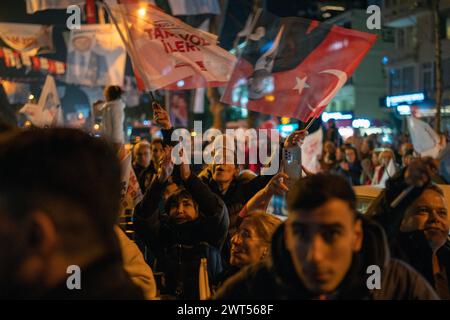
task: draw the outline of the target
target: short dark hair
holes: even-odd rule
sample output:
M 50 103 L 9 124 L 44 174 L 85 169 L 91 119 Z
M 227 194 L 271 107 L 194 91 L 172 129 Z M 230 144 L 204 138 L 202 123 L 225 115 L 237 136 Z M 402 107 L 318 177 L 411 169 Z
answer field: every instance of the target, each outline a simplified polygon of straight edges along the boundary
M 159 138 L 156 138 L 152 140 L 150 144 L 151 145 L 157 144 L 161 144 L 163 146 L 164 144 L 163 139 Z
M 120 98 L 124 92 L 121 87 L 116 85 L 112 85 L 105 88 L 104 94 L 107 101 L 112 101 Z
M 198 206 L 196 202 L 193 198 L 191 194 L 185 189 L 181 188 L 183 189 L 178 190 L 167 199 L 165 205 L 165 210 L 167 214 L 169 213 L 171 208 L 177 205 L 178 205 L 178 203 L 184 199 L 187 199 L 192 200 L 193 203 L 196 208 L 196 210 Z
M 353 209 L 356 213 L 356 196 L 351 186 L 344 177 L 338 175 L 325 173 L 321 173 L 302 178 L 296 182 L 292 190 L 288 194 L 287 202 L 289 211 L 302 210 L 310 210 L 321 206 L 331 199 L 336 198 L 347 202 L 352 210 Z
M 19 131 L 0 144 L 0 213 L 6 214 L 10 219 L 19 223 L 26 220 L 33 211 L 43 210 L 52 218 L 56 225 L 63 225 L 69 232 L 62 237 L 72 238 L 73 246 L 77 246 L 82 239 L 77 239 L 77 234 L 85 232 L 106 242 L 111 240 L 114 225 L 118 218 L 121 189 L 120 182 L 121 178 L 119 162 L 115 154 L 103 140 L 92 137 L 78 130 L 70 129 L 38 129 L 30 131 Z

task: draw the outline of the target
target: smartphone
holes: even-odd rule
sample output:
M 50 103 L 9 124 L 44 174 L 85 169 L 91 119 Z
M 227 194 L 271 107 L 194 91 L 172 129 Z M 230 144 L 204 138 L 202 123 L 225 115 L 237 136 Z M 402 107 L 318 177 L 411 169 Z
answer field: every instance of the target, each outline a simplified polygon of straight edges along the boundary
M 295 183 L 301 176 L 302 171 L 301 152 L 301 147 L 293 147 L 291 148 L 287 148 L 283 149 L 283 159 L 284 171 L 290 178 L 285 182 L 290 190 Z

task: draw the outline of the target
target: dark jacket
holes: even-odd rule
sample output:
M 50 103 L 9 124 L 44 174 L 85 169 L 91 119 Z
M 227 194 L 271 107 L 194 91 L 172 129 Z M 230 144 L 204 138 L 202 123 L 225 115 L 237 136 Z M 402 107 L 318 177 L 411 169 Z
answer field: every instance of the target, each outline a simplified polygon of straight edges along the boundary
M 133 283 L 129 276 L 123 268 L 123 263 L 120 257 L 115 255 L 109 255 L 81 269 L 80 280 L 81 278 L 81 290 L 74 289 L 69 290 L 66 283 L 66 279 L 53 289 L 45 294 L 41 299 L 52 300 L 141 300 L 145 299 L 141 289 Z
M 147 190 L 142 201 L 137 205 L 134 216 L 136 224 L 144 224 L 145 228 L 144 232 L 140 232 L 140 235 L 151 248 L 158 252 L 168 247 L 178 244 L 193 245 L 201 242 L 205 242 L 220 249 L 225 241 L 229 223 L 226 207 L 221 199 L 211 192 L 207 186 L 201 182 L 199 178 L 192 174 L 183 185 L 198 204 L 199 218 L 195 220 L 181 224 L 176 224 L 165 214 L 161 211 L 161 205 L 165 184 L 160 182 L 155 178 Z
M 351 185 L 355 186 L 361 184 L 361 179 L 362 168 L 361 164 L 359 160 L 354 161 L 356 162 L 350 163 L 349 164 L 349 170 L 347 171 L 343 169 L 338 165 L 337 166 L 337 172 L 345 177 Z
M 438 299 L 436 294 L 424 278 L 403 262 L 390 258 L 385 235 L 379 226 L 364 219 L 363 227 L 364 231 L 363 247 L 360 253 L 354 255 L 353 261 L 350 269 L 335 293 L 329 295 L 328 299 L 372 299 L 376 300 L 393 299 Z M 284 224 L 273 235 L 271 256 L 268 260 L 247 267 L 227 281 L 217 294 L 216 299 L 258 299 L 262 300 L 271 299 L 312 299 L 317 298 L 307 290 L 295 272 L 291 258 L 286 248 L 283 235 Z M 381 289 L 369 290 L 366 285 L 367 276 L 366 271 L 368 265 L 378 265 L 381 269 Z
M 400 233 L 392 244 L 391 247 L 393 256 L 408 263 L 413 267 L 436 289 L 435 279 L 433 274 L 432 257 L 432 250 L 427 240 L 423 231 L 414 231 L 410 232 Z M 450 299 L 450 292 L 448 292 L 448 288 L 450 288 L 450 241 L 448 241 L 437 251 L 436 255 L 440 264 L 444 267 L 447 278 L 447 292 L 444 294 L 441 293 L 441 299 Z
M 139 172 L 139 174 L 138 174 L 135 169 L 136 177 L 138 178 L 138 182 L 143 193 L 145 193 L 146 190 L 148 186 L 157 172 L 157 170 L 152 160 L 147 168 L 139 167 L 142 168 Z
M 165 184 L 160 183 L 155 177 L 146 192 L 142 201 L 136 208 L 134 218 L 136 234 L 149 248 L 156 257 L 157 263 L 153 269 L 157 272 L 164 272 L 166 281 L 166 293 L 174 294 L 182 298 L 196 298 L 198 283 L 197 279 L 199 271 L 200 258 L 206 257 L 208 261 L 208 271 L 211 279 L 222 271 L 220 252 L 227 236 L 229 221 L 226 206 L 220 198 L 210 191 L 208 187 L 200 181 L 198 177 L 192 174 L 183 184 L 198 205 L 199 219 L 181 224 L 177 224 L 171 220 L 161 207 Z

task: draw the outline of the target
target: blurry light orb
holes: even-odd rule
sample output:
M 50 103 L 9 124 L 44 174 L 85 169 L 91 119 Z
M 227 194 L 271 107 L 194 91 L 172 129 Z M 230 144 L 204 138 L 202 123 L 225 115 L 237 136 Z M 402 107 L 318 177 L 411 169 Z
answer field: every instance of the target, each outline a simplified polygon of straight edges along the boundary
M 145 17 L 146 13 L 146 9 L 145 8 L 141 8 L 138 10 L 138 14 L 141 18 Z

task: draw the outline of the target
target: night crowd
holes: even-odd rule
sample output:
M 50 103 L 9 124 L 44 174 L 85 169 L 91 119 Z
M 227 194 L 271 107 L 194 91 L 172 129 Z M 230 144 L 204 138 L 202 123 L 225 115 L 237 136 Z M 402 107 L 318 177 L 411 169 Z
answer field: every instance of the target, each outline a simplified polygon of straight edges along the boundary
M 223 159 L 237 159 L 234 150 L 225 147 L 214 156 L 214 164 L 201 166 L 174 164 L 171 155 L 173 144 L 170 138 L 173 129 L 168 112 L 158 104 L 153 105 L 153 124 L 161 128 L 162 138 L 139 142 L 132 147 L 133 166 L 143 197 L 132 212 L 132 239 L 118 226 L 121 194 L 121 168 L 118 155 L 124 144 L 121 88 L 108 87 L 105 93 L 106 102 L 99 108 L 103 118 L 103 133 L 101 138 L 79 130 L 64 128 L 20 128 L 2 124 L 0 128 L 0 299 L 265 299 L 292 299 L 421 300 L 450 299 L 450 252 L 448 202 L 440 185 L 447 184 L 447 175 L 441 161 L 419 156 L 406 135 L 397 137 L 391 145 L 384 145 L 380 136 L 353 136 L 343 142 L 332 120 L 324 130 L 323 153 L 318 159 L 320 170 L 314 174 L 303 168 L 303 177 L 293 182 L 282 169 L 274 175 L 265 175 L 244 165 L 229 163 Z M 354 185 L 384 186 L 366 213 L 358 212 Z M 298 129 L 282 141 L 282 148 L 300 148 L 308 133 Z M 268 213 L 268 207 L 273 197 L 281 197 L 286 204 L 287 217 L 280 212 Z M 69 266 L 80 267 L 80 288 L 70 288 Z M 231 139 L 225 135 L 217 139 Z

